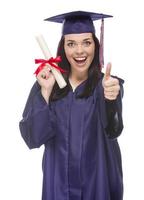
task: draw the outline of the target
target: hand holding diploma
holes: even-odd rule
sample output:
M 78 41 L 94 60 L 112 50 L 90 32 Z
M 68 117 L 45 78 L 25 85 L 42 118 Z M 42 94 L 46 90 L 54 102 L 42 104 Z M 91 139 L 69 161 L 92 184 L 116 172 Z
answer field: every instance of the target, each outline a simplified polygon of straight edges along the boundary
M 36 39 L 46 59 L 47 60 L 42 59 L 36 60 L 36 63 L 41 63 L 41 64 L 37 69 L 35 72 L 35 73 L 38 77 L 37 78 L 41 76 L 46 79 L 50 76 L 50 71 L 51 71 L 54 77 L 58 84 L 60 88 L 64 88 L 66 85 L 66 83 L 61 73 L 62 72 L 64 72 L 64 70 L 57 66 L 55 63 L 60 61 L 60 58 L 58 57 L 54 59 L 51 55 L 51 54 L 45 41 L 42 35 L 38 35 L 37 37 L 36 35 Z M 39 74 L 40 72 L 40 76 L 38 76 Z
M 108 63 L 106 67 L 106 69 L 102 83 L 104 90 L 104 95 L 106 99 L 111 100 L 115 100 L 117 97 L 119 93 L 120 89 L 119 80 L 117 78 L 113 78 L 111 75 L 111 70 L 112 66 L 111 63 Z

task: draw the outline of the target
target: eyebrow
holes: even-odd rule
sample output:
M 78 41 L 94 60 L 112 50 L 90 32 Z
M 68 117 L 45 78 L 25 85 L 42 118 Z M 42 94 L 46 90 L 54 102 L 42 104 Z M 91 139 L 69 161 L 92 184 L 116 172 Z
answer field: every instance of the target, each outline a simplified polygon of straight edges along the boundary
M 91 40 L 93 38 L 86 38 L 84 39 L 82 40 L 84 41 Z M 75 40 L 69 39 L 68 38 L 67 42 L 75 42 Z
M 83 41 L 91 40 L 93 38 L 85 38 Z

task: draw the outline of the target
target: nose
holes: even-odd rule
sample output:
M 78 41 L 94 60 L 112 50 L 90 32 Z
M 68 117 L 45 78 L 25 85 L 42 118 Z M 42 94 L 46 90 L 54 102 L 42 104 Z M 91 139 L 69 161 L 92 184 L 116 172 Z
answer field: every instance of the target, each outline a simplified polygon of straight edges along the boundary
M 79 54 L 83 54 L 84 50 L 82 45 L 80 44 L 78 44 L 76 49 L 76 53 Z

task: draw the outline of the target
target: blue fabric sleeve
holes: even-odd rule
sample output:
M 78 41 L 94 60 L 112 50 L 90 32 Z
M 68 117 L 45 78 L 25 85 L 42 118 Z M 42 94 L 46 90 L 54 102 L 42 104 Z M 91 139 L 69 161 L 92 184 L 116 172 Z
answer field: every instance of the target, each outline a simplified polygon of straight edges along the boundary
M 101 117 L 103 124 L 105 130 L 107 135 L 110 139 L 116 139 L 121 133 L 123 129 L 123 125 L 122 108 L 122 99 L 124 91 L 123 90 L 123 85 L 124 81 L 122 79 L 118 78 L 119 79 L 120 87 L 120 91 L 118 96 L 116 100 L 109 100 L 105 99 L 103 91 L 103 88 L 101 91 L 101 101 L 100 105 L 101 113 Z
M 28 147 L 31 149 L 40 147 L 41 145 L 46 143 L 47 141 L 55 136 L 54 132 L 54 128 L 53 123 L 54 118 L 52 110 L 48 104 L 46 102 L 42 96 L 41 93 L 39 84 L 36 82 L 32 88 L 25 107 L 23 114 L 23 119 L 20 121 L 19 126 L 21 134 Z

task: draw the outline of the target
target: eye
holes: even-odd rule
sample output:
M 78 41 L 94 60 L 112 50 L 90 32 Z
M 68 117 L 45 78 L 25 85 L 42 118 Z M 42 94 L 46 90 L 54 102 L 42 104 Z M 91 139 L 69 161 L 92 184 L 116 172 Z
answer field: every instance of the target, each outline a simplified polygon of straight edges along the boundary
M 75 45 L 75 42 L 69 42 L 68 41 L 67 46 L 71 48 L 75 47 L 76 43 Z
M 83 45 L 86 47 L 90 46 L 92 42 L 88 40 L 86 41 L 85 42 L 84 40 Z

